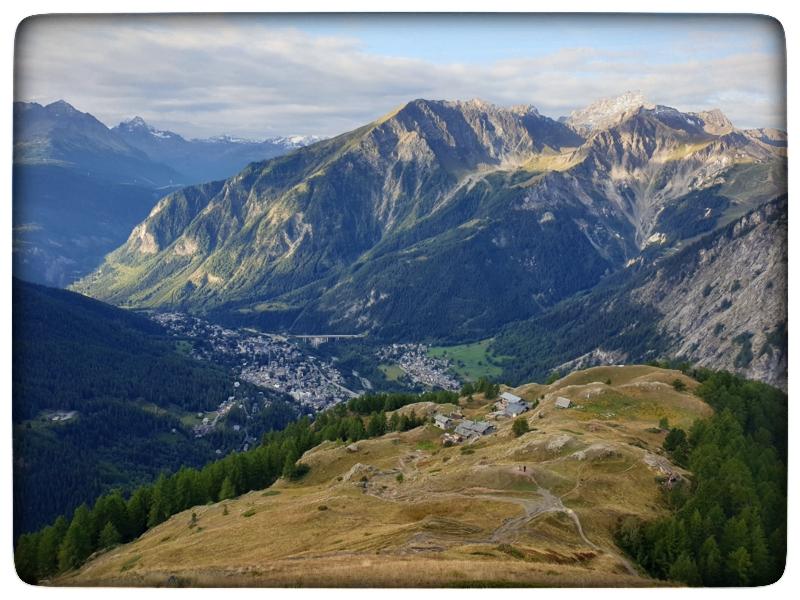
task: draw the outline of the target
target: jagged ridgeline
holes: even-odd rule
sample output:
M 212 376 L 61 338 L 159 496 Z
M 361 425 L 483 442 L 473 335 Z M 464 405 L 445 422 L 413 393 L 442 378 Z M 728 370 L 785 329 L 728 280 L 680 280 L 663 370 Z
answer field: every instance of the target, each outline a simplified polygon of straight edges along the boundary
M 529 106 L 502 108 L 479 101 L 459 102 L 416 100 L 364 127 L 250 167 L 222 183 L 187 188 L 164 198 L 97 271 L 74 285 L 80 291 L 117 304 L 138 307 L 180 307 L 232 323 L 303 332 L 367 332 L 386 339 L 430 339 L 454 341 L 491 337 L 502 324 L 535 316 L 637 260 L 648 260 L 677 250 L 785 192 L 785 137 L 779 132 L 736 129 L 719 111 L 684 113 L 628 95 L 612 106 L 597 105 L 558 123 Z

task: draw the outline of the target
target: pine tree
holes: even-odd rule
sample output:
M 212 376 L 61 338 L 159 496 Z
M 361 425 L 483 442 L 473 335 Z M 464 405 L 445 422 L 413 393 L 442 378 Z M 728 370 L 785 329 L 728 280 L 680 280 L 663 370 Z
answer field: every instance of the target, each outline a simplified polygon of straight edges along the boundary
M 348 429 L 348 441 L 354 442 L 366 438 L 366 432 L 362 421 L 360 417 L 356 416 L 351 419 L 350 425 Z
M 248 489 L 248 483 L 246 474 L 246 470 L 243 458 L 240 454 L 236 453 L 231 456 L 228 471 L 228 475 L 234 488 L 237 492 L 235 495 L 242 493 Z
M 223 481 L 220 490 L 218 498 L 220 501 L 235 498 L 237 495 L 237 491 L 234 486 L 233 482 L 230 477 L 226 477 Z
M 147 522 L 147 527 L 151 528 L 165 521 L 172 513 L 172 505 L 174 500 L 174 496 L 172 496 L 169 482 L 171 478 L 167 478 L 162 472 L 153 488 L 150 505 L 150 509 Z
M 38 580 L 38 549 L 40 538 L 40 534 L 29 534 L 21 535 L 18 541 L 14 556 L 15 567 L 18 575 L 24 581 L 31 584 L 35 584 Z
M 400 418 L 396 410 L 392 415 L 389 421 L 389 429 L 392 431 L 398 431 L 400 423 Z
M 54 523 L 44 528 L 40 539 L 36 557 L 36 561 L 38 566 L 38 578 L 41 579 L 52 575 L 58 571 L 58 550 L 64 540 L 69 524 L 62 515 L 56 519 Z
M 54 523 L 43 530 L 39 543 L 37 556 L 38 572 L 37 574 L 39 579 L 45 578 L 57 572 L 58 568 L 58 550 L 66 534 L 69 524 L 63 516 L 59 516 Z
M 119 532 L 112 522 L 110 521 L 106 523 L 99 536 L 98 547 L 102 549 L 110 547 L 119 544 L 121 541 L 121 536 Z
M 726 556 L 741 547 L 747 548 L 749 538 L 747 524 L 746 520 L 741 517 L 734 517 L 726 521 L 723 531 L 721 541 L 721 550 Z
M 372 414 L 369 420 L 367 427 L 366 432 L 369 437 L 376 437 L 382 435 L 385 431 L 385 417 L 382 417 L 382 414 L 377 412 Z
M 752 572 L 752 564 L 750 555 L 746 548 L 740 547 L 729 554 L 726 561 L 726 585 L 746 586 L 750 583 Z
M 87 505 L 83 504 L 76 509 L 59 551 L 59 570 L 64 571 L 78 567 L 93 551 L 91 540 L 91 529 L 92 525 L 90 512 Z
M 762 585 L 770 582 L 773 569 L 766 536 L 756 511 L 749 511 L 748 517 L 749 551 L 752 563 L 753 584 Z
M 694 555 L 698 555 L 701 546 L 704 540 L 703 521 L 702 517 L 698 509 L 695 509 L 691 514 L 688 522 L 687 531 L 689 538 L 689 542 L 691 550 Z
M 512 431 L 515 436 L 519 437 L 523 435 L 529 431 L 529 425 L 527 419 L 524 417 L 519 417 L 515 419 L 512 425 Z
M 197 490 L 196 483 L 193 476 L 194 470 L 182 467 L 176 475 L 176 507 L 180 510 L 188 508 L 197 504 Z
M 703 579 L 703 584 L 707 586 L 714 586 L 722 584 L 721 578 L 722 574 L 722 557 L 717 542 L 713 536 L 709 536 L 702 545 L 699 552 L 699 567 L 701 571 Z
M 121 537 L 121 541 L 126 541 L 134 537 L 133 529 L 128 511 L 127 504 L 118 489 L 114 491 L 106 497 L 106 507 L 105 507 L 107 522 L 111 522 Z
M 683 582 L 695 586 L 701 583 L 699 572 L 694 560 L 687 552 L 683 552 L 672 565 L 669 573 L 670 579 Z
M 150 486 L 137 488 L 131 496 L 127 503 L 127 511 L 129 516 L 130 530 L 128 539 L 133 539 L 139 536 L 146 530 L 150 509 Z

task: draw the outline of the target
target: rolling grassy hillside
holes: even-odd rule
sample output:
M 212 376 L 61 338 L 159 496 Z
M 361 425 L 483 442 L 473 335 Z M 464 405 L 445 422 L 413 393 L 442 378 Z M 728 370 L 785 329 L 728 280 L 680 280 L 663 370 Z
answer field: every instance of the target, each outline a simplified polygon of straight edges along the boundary
M 139 540 L 101 553 L 83 567 L 51 582 L 57 585 L 372 586 L 470 586 L 541 585 L 630 586 L 659 584 L 634 566 L 614 544 L 614 532 L 620 518 L 634 516 L 648 521 L 667 514 L 660 481 L 669 473 L 687 475 L 686 471 L 672 463 L 660 448 L 666 434 L 656 427 L 661 417 L 683 427 L 712 414 L 712 409 L 692 393 L 698 383 L 679 372 L 643 366 L 598 368 L 576 373 L 546 386 L 532 383 L 512 391 L 539 404 L 525 416 L 532 430 L 518 438 L 511 433 L 511 420 L 498 421 L 496 432 L 471 443 L 442 448 L 439 439 L 442 432 L 431 425 L 358 442 L 355 449 L 339 442 L 325 442 L 302 455 L 301 461 L 311 469 L 298 483 L 282 479 L 268 489 L 187 510 L 145 533 Z M 461 399 L 461 409 L 468 418 L 487 414 L 491 404 L 479 396 Z M 405 406 L 402 411 L 432 412 L 435 404 Z M 555 409 L 556 397 L 571 398 L 571 409 Z M 679 378 L 686 388 L 678 392 L 672 383 Z

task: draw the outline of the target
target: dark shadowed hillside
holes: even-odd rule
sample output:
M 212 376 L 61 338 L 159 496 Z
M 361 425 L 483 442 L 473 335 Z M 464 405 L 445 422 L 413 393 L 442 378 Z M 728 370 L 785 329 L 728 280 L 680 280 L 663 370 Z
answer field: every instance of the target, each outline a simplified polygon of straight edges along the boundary
M 142 317 L 68 291 L 42 287 L 15 280 L 13 334 L 14 518 L 16 532 L 30 530 L 113 487 L 125 489 L 150 480 L 163 469 L 174 470 L 183 465 L 200 465 L 214 457 L 216 448 L 238 448 L 242 435 L 223 429 L 199 440 L 181 419 L 185 414 L 214 409 L 234 391 L 232 377 L 224 370 L 179 354 L 160 326 Z M 274 394 L 275 402 L 261 415 L 261 428 L 280 428 L 296 417 L 296 411 Z

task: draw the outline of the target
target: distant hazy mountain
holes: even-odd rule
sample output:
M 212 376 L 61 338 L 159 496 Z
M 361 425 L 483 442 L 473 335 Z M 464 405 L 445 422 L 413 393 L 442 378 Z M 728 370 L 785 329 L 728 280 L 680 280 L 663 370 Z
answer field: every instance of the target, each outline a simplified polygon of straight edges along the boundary
M 287 156 L 252 165 L 226 182 L 183 190 L 164 198 L 102 267 L 75 288 L 119 304 L 153 307 L 179 306 L 229 320 L 297 331 L 368 332 L 387 339 L 465 340 L 491 336 L 504 323 L 533 316 L 638 260 L 647 261 L 676 251 L 785 192 L 785 149 L 761 132 L 739 131 L 718 111 L 685 114 L 673 108 L 641 102 L 632 94 L 577 113 L 563 124 L 543 116 L 531 106 L 502 108 L 479 101 L 457 102 L 414 100 L 395 112 L 350 133 L 303 148 Z
M 132 146 L 144 152 L 152 159 L 169 166 L 184 176 L 188 183 L 208 181 L 227 178 L 236 173 L 249 163 L 275 157 L 321 139 L 313 136 L 274 137 L 259 141 L 222 136 L 204 139 L 186 139 L 174 132 L 158 130 L 149 125 L 139 116 L 119 124 L 111 130 Z
M 14 102 L 14 161 L 16 165 L 58 166 L 73 169 L 83 174 L 108 181 L 153 187 L 184 183 L 177 172 L 129 144 L 113 130 L 109 129 L 89 113 L 80 112 L 63 100 L 45 106 L 35 103 Z
M 308 141 L 302 138 L 273 139 L 262 143 L 239 142 L 226 138 L 188 142 L 176 134 L 155 131 L 138 120 L 110 129 L 88 113 L 80 112 L 63 100 L 47 105 L 18 102 L 14 104 L 14 268 L 16 275 L 28 280 L 59 286 L 66 285 L 95 268 L 105 254 L 124 242 L 133 227 L 147 215 L 159 197 L 175 187 L 233 175 L 251 161 L 277 155 L 295 148 Z

